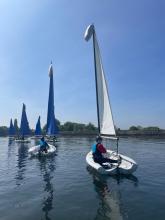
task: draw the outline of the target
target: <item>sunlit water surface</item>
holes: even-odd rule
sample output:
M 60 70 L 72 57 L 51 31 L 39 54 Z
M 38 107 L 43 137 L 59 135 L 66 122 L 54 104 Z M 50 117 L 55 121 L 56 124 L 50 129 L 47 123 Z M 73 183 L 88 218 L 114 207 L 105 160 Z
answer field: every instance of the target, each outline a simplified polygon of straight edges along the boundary
M 87 168 L 85 157 L 91 146 L 94 141 L 94 137 L 60 137 L 57 148 L 57 155 L 47 158 L 29 158 L 28 153 L 28 148 L 34 145 L 34 139 L 28 144 L 9 143 L 8 138 L 0 138 L 0 220 L 34 220 L 38 219 L 47 220 L 110 220 L 120 220 L 124 219 L 137 220 L 165 220 L 165 140 L 159 139 L 121 138 L 119 148 L 120 152 L 129 156 L 136 160 L 139 166 L 134 176 L 117 178 L 113 177 L 105 177 L 97 175 Z M 103 143 L 108 147 L 115 148 L 115 143 L 107 142 Z

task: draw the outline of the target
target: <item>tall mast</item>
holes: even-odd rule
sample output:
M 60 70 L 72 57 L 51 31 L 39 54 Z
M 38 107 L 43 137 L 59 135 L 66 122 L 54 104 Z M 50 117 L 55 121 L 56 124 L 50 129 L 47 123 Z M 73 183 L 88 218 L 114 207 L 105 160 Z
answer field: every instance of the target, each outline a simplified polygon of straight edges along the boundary
M 93 45 L 94 57 L 94 61 L 95 75 L 95 81 L 96 93 L 96 97 L 97 111 L 98 124 L 98 128 L 99 134 L 100 136 L 100 122 L 99 109 L 98 96 L 98 92 L 97 77 L 97 71 L 96 62 L 96 58 L 95 43 L 95 29 L 93 29 Z

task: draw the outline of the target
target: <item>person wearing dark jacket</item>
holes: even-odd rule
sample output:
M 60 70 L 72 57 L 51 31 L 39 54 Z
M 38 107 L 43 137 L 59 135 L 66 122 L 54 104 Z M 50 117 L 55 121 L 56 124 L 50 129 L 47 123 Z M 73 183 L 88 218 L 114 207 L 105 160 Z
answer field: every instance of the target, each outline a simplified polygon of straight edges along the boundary
M 101 136 L 97 136 L 96 139 L 96 145 L 95 143 L 92 147 L 92 151 L 93 157 L 95 162 L 100 164 L 101 166 L 104 163 L 108 162 L 109 163 L 116 163 L 119 161 L 115 160 L 111 160 L 113 159 L 103 157 L 103 155 L 101 155 L 107 153 L 107 151 L 105 147 L 103 146 L 102 142 L 102 138 Z
M 40 151 L 42 152 L 46 151 L 44 152 L 47 153 L 47 148 L 48 150 L 49 146 L 48 144 L 45 140 L 43 136 L 40 140 Z

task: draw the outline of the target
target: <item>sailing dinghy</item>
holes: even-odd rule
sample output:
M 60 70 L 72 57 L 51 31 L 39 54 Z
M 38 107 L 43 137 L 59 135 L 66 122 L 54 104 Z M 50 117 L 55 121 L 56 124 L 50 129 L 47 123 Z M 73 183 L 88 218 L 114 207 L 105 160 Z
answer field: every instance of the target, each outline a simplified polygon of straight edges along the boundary
M 47 152 L 43 151 L 42 153 L 40 150 L 40 145 L 38 145 L 31 147 L 28 151 L 29 155 L 34 156 L 49 156 L 55 153 L 56 149 L 57 148 L 53 145 L 47 144 L 49 145 L 49 149 L 48 147 Z
M 118 161 L 115 163 L 107 164 L 103 165 L 103 166 L 95 162 L 93 158 L 92 151 L 89 152 L 86 157 L 86 161 L 88 165 L 97 171 L 102 174 L 105 174 L 112 175 L 120 173 L 121 174 L 132 174 L 137 168 L 137 163 L 132 159 L 119 153 L 118 150 L 118 142 L 119 138 L 116 135 L 115 127 L 114 126 L 114 122 L 111 109 L 109 97 L 107 84 L 101 58 L 99 47 L 97 39 L 95 30 L 94 25 L 89 25 L 86 30 L 84 37 L 87 42 L 92 36 L 93 38 L 94 61 L 95 71 L 96 93 L 97 108 L 97 112 L 98 124 L 99 135 L 104 138 L 115 139 L 117 142 L 117 151 L 115 152 L 116 151 L 107 150 L 107 157 L 109 158 Z
M 55 117 L 54 102 L 54 91 L 53 74 L 53 69 L 52 62 L 49 69 L 50 84 L 49 87 L 49 97 L 48 102 L 47 119 L 47 140 L 48 142 L 52 142 L 53 143 L 57 141 L 56 136 L 58 133 L 59 132 L 58 129 Z
M 22 114 L 21 119 L 21 123 L 20 127 L 19 136 L 16 140 L 15 138 L 15 142 L 20 143 L 28 143 L 31 141 L 28 139 L 27 138 L 30 134 L 29 124 L 27 118 L 26 111 L 26 107 L 24 103 L 23 102 Z
M 50 136 L 52 135 L 53 137 L 56 133 L 57 135 L 57 127 L 55 119 L 54 108 L 54 93 L 53 76 L 53 69 L 52 62 L 49 68 L 49 75 L 50 79 L 49 92 L 48 109 L 47 118 L 47 135 Z M 54 154 L 56 150 L 56 147 L 54 145 L 48 144 L 49 146 L 48 150 L 47 148 L 47 153 L 43 152 L 40 152 L 40 145 L 35 146 L 30 148 L 29 151 L 28 151 L 30 155 L 36 156 L 40 155 L 44 156 Z

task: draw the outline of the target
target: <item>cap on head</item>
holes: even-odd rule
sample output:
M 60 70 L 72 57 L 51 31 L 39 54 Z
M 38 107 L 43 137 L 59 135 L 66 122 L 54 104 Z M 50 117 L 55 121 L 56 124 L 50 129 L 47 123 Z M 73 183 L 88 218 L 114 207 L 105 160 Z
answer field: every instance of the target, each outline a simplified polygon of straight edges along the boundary
M 102 142 L 102 137 L 101 136 L 97 136 L 96 138 L 96 142 Z

